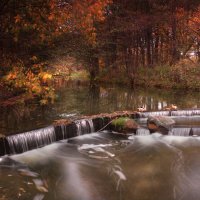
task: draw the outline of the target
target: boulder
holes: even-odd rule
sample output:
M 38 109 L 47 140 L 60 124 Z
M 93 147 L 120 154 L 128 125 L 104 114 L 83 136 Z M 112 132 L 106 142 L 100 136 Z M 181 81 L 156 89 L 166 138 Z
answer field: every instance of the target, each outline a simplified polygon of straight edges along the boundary
M 127 117 L 121 117 L 114 119 L 111 124 L 111 130 L 114 131 L 122 133 L 133 133 L 133 132 L 135 133 L 139 126 L 135 121 L 135 120 L 132 119 Z
M 151 133 L 152 132 L 161 132 L 163 134 L 168 134 L 168 133 L 172 128 L 175 123 L 175 121 L 169 117 L 165 116 L 149 116 L 147 122 L 147 126 Z

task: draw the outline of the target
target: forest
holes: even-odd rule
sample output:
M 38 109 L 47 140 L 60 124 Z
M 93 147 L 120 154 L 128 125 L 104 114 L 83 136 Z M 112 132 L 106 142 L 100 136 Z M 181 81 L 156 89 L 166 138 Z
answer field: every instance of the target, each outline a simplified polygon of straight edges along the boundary
M 0 200 L 136 200 L 200 200 L 200 52 L 200 0 L 0 0 Z
M 55 97 L 55 91 L 53 87 L 50 83 L 56 75 L 69 76 L 70 72 L 76 73 L 76 71 L 85 70 L 91 84 L 108 83 L 124 84 L 131 88 L 137 85 L 145 87 L 174 88 L 188 89 L 200 91 L 200 0 L 194 0 L 107 0 L 21 0 L 1 0 L 0 5 L 0 98 L 5 99 L 25 94 L 26 98 L 38 97 L 43 105 L 49 101 L 53 102 Z M 73 67 L 69 63 L 70 59 L 74 61 Z

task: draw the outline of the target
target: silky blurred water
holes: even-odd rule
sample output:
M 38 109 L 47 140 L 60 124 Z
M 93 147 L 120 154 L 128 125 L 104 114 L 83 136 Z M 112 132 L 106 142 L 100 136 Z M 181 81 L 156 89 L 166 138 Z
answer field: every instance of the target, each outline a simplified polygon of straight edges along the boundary
M 200 196 L 200 139 L 196 137 L 163 136 L 157 133 L 146 136 L 127 136 L 106 132 L 101 133 L 94 133 L 55 143 L 46 147 L 10 157 L 2 157 L 0 163 L 0 199 L 5 200 L 22 199 L 26 200 L 31 199 L 37 200 L 41 199 L 50 200 L 91 200 L 95 199 L 100 200 L 128 200 L 132 199 L 143 200 L 174 200 L 178 199 L 185 200 L 198 200 Z
M 200 137 L 163 136 L 158 133 L 148 135 L 145 129 L 141 129 L 137 136 L 115 134 L 107 132 L 95 133 L 77 137 L 69 140 L 65 140 L 49 145 L 45 147 L 17 155 L 0 157 L 0 200 L 12 200 L 16 199 L 27 200 L 123 200 L 200 200 Z M 49 125 L 56 119 L 66 118 L 73 119 L 77 119 L 82 115 L 98 114 L 104 112 L 112 112 L 118 110 L 134 110 L 138 107 L 142 106 L 146 107 L 148 111 L 156 110 L 162 110 L 164 106 L 175 104 L 181 109 L 190 108 L 188 109 L 200 107 L 200 97 L 199 93 L 188 93 L 184 91 L 146 90 L 140 88 L 133 90 L 125 88 L 111 87 L 99 87 L 91 88 L 80 86 L 73 87 L 66 85 L 59 91 L 57 100 L 54 105 L 41 106 L 36 102 L 19 104 L 14 106 L 1 108 L 0 123 L 0 133 L 7 135 L 31 130 Z M 177 118 L 177 123 L 184 123 L 193 126 L 199 125 L 199 118 L 192 119 L 192 121 L 188 118 Z

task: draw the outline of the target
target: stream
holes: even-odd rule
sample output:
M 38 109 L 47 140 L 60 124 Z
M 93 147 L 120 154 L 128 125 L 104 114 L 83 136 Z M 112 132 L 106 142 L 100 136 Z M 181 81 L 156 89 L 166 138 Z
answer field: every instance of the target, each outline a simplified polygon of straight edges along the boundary
M 92 133 L 65 140 L 62 140 L 38 149 L 33 150 L 20 154 L 0 157 L 0 200 L 11 200 L 15 199 L 28 200 L 129 200 L 199 200 L 200 196 L 200 137 L 163 135 L 156 133 L 150 135 L 141 133 L 137 135 L 131 135 L 114 134 L 108 131 Z M 149 111 L 155 111 L 162 110 L 166 105 L 175 104 L 182 109 L 200 108 L 200 93 L 190 93 L 179 91 L 166 91 L 137 89 L 133 90 L 117 87 L 110 87 L 106 88 L 100 87 L 91 89 L 81 86 L 72 87 L 67 85 L 59 91 L 57 100 L 55 104 L 43 107 L 36 103 L 19 105 L 5 108 L 1 108 L 0 125 L 0 133 L 8 135 L 25 131 L 28 131 L 50 125 L 54 120 L 63 118 L 72 119 L 77 119 L 82 115 L 96 114 L 106 112 L 112 112 L 118 110 L 136 110 L 137 107 L 144 106 Z

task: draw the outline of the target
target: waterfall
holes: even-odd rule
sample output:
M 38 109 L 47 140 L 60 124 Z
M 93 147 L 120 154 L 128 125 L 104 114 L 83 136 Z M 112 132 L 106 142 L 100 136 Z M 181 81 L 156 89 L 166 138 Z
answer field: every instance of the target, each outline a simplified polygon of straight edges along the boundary
M 94 127 L 93 121 L 90 119 L 87 120 L 87 121 L 90 127 L 90 131 L 93 132 L 95 132 Z
M 192 135 L 195 136 L 200 136 L 200 128 L 199 127 L 197 128 L 198 127 L 194 128 L 196 127 L 192 128 Z
M 169 135 L 180 136 L 188 136 L 192 135 L 192 129 L 190 128 L 172 128 L 172 129 L 169 133 Z
M 79 120 L 75 121 L 75 122 L 77 129 L 77 135 L 81 135 L 94 132 L 94 127 L 92 119 L 82 119 L 84 120 Z
M 110 116 L 98 116 L 91 119 L 84 119 L 58 124 L 54 124 L 54 126 L 49 126 L 49 127 L 31 131 L 23 133 L 0 138 L 0 156 L 7 154 L 11 154 L 20 153 L 47 145 L 57 141 L 74 137 L 85 134 L 91 133 L 103 129 L 112 130 L 110 124 L 111 120 Z M 148 116 L 169 116 L 176 121 L 175 127 L 167 133 L 170 135 L 181 136 L 191 136 L 193 135 L 200 136 L 200 110 L 181 110 L 179 111 L 168 111 L 146 112 L 138 113 L 133 115 L 132 118 L 137 118 L 139 124 L 143 126 L 136 131 L 136 135 L 149 135 L 150 133 L 146 126 Z
M 9 153 L 12 154 L 16 153 L 20 153 L 36 148 L 38 148 L 52 143 L 57 140 L 56 139 L 55 130 L 53 126 L 50 126 L 48 127 L 23 133 L 10 136 L 7 137 L 7 139 L 10 151 Z
M 150 116 L 170 116 L 170 111 L 156 111 L 158 112 L 155 111 L 153 112 L 145 112 L 137 113 L 138 118 L 146 118 Z
M 176 125 L 181 124 L 181 125 L 196 126 L 200 126 L 200 116 L 173 116 L 172 118 L 176 123 Z
M 171 116 L 191 116 L 200 115 L 200 110 L 181 110 L 177 111 L 171 111 Z
M 136 135 L 141 136 L 150 135 L 150 133 L 149 129 L 141 128 L 140 128 L 136 130 Z
M 71 122 L 73 123 L 65 124 L 56 125 L 55 128 L 56 141 L 58 141 L 71 138 L 74 137 L 78 136 L 77 135 L 77 127 L 75 123 L 76 122 Z
M 186 110 L 170 111 L 160 111 L 144 112 L 138 112 L 137 115 L 138 118 L 146 118 L 150 116 L 195 116 L 200 115 L 200 111 L 199 109 L 197 110 L 193 109 L 195 110 Z

